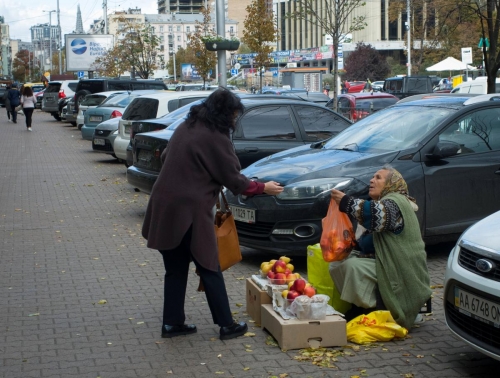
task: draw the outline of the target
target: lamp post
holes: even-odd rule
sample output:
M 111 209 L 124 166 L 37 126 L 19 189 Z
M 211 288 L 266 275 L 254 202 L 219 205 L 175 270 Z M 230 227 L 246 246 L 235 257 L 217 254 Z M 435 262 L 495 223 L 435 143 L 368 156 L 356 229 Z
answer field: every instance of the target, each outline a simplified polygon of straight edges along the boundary
M 49 14 L 49 58 L 50 72 L 52 75 L 52 30 L 51 25 L 52 27 L 51 20 L 51 14 L 56 12 L 56 10 L 51 10 L 49 11 L 43 10 L 43 12 L 48 12 Z
M 411 76 L 411 37 L 410 32 L 411 34 L 410 21 L 410 0 L 407 0 L 407 20 L 406 24 L 408 44 L 408 52 L 407 57 L 408 61 L 407 66 L 408 64 L 407 70 L 408 68 L 408 76 Z

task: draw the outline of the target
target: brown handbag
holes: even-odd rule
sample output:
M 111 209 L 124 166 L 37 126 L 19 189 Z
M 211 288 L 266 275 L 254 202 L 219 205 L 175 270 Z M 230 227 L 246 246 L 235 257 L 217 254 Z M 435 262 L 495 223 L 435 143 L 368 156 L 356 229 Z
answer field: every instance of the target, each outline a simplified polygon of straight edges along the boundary
M 227 200 L 222 190 L 220 192 L 224 205 L 224 210 L 221 209 L 220 201 L 217 201 L 216 206 L 215 222 L 214 226 L 217 242 L 219 258 L 219 263 L 221 271 L 224 271 L 241 261 L 242 257 L 234 218 L 227 202 Z M 200 281 L 198 291 L 204 291 L 203 285 L 200 278 Z

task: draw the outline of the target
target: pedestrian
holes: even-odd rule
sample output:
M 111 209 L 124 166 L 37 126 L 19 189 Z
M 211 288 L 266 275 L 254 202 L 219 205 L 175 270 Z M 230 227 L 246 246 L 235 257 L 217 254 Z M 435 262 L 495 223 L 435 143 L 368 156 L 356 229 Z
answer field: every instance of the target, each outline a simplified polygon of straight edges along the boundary
M 16 107 L 20 105 L 20 94 L 18 90 L 17 89 L 17 84 L 13 83 L 7 94 L 10 107 L 10 112 L 12 116 L 12 121 L 13 123 L 17 123 L 17 114 Z
M 368 77 L 364 87 L 363 92 L 371 92 L 372 90 L 371 82 L 369 78 Z
M 220 340 L 230 339 L 243 335 L 248 328 L 245 322 L 236 323 L 232 317 L 223 277 L 219 265 L 214 223 L 214 208 L 222 186 L 233 193 L 249 196 L 260 194 L 277 195 L 284 189 L 274 181 L 263 183 L 252 181 L 240 173 L 240 164 L 231 141 L 231 135 L 235 128 L 235 121 L 244 110 L 241 100 L 227 89 L 221 88 L 214 91 L 202 104 L 192 106 L 187 118 L 177 129 L 161 156 L 162 168 L 152 190 L 145 215 L 142 232 L 149 248 L 156 249 L 162 254 L 165 270 L 163 319 L 161 336 L 167 338 L 194 333 L 198 331 L 194 324 L 185 324 L 186 319 L 184 307 L 190 261 L 194 263 L 203 284 L 214 323 L 219 325 Z
M 327 82 L 325 86 L 325 89 L 327 93 L 326 93 L 329 97 L 330 86 L 331 85 Z
M 35 107 L 36 102 L 36 98 L 34 97 L 33 92 L 31 87 L 24 87 L 22 93 L 21 102 L 26 120 L 26 126 L 28 131 L 32 131 L 31 124 L 32 126 L 32 117 Z
M 10 102 L 8 96 L 8 91 L 10 90 L 11 86 L 9 85 L 7 85 L 6 90 L 3 96 L 3 99 L 7 113 L 8 118 L 8 122 L 11 122 L 11 115 L 10 117 L 11 111 Z

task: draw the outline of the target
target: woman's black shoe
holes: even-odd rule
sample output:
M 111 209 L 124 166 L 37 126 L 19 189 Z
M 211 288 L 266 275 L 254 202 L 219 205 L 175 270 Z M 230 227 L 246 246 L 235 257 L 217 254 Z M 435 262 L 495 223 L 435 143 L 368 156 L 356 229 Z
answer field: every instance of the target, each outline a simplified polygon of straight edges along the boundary
M 163 325 L 162 328 L 162 332 L 161 337 L 164 338 L 171 338 L 177 336 L 190 334 L 198 332 L 197 331 L 197 327 L 193 324 L 185 324 L 183 325 Z
M 226 327 L 221 327 L 220 330 L 220 339 L 222 340 L 226 340 L 238 337 L 246 333 L 248 329 L 248 325 L 244 322 L 240 322 L 238 323 L 234 323 L 230 326 Z

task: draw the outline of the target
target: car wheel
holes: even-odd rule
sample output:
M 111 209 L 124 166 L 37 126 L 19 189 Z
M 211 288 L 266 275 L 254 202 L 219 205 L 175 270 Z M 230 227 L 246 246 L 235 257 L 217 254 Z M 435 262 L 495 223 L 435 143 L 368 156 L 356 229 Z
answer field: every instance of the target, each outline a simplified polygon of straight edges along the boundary
M 116 159 L 118 159 L 116 155 L 114 153 L 110 155 Z
M 52 112 L 52 116 L 58 121 L 61 121 L 61 117 L 60 117 L 59 113 L 55 113 L 57 112 L 53 113 Z
M 82 124 L 78 124 L 80 125 L 77 125 L 79 131 L 80 130 L 81 130 L 83 125 Z M 76 123 L 75 124 L 76 126 Z
M 91 92 L 87 90 L 79 90 L 75 95 L 75 110 L 78 111 L 79 106 L 81 102 L 82 102 L 86 95 L 91 94 Z

